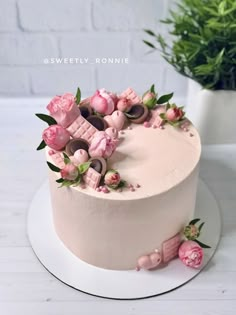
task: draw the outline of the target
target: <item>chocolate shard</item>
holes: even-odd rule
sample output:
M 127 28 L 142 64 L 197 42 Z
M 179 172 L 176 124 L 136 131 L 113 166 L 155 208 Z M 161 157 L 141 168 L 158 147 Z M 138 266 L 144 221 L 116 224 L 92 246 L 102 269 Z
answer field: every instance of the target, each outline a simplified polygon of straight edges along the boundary
M 89 147 L 89 143 L 85 140 L 81 138 L 77 138 L 79 139 L 73 139 L 68 142 L 65 150 L 68 156 L 73 156 L 74 154 L 77 150 L 82 149 L 88 152 Z
M 143 123 L 146 119 L 148 115 L 149 112 L 146 106 L 142 104 L 133 104 L 129 111 L 125 113 L 127 117 L 130 121 L 134 123 L 139 124 Z
M 89 162 L 91 162 L 90 167 L 97 171 L 99 173 L 103 176 L 105 175 L 107 168 L 107 164 L 105 159 L 101 157 L 94 157 L 89 159 Z
M 100 131 L 104 131 L 107 127 L 107 123 L 103 118 L 96 115 L 92 115 L 88 117 L 87 116 L 87 121 L 97 129 Z
M 86 120 L 91 114 L 92 116 L 92 108 L 88 105 L 83 105 L 79 107 L 80 109 L 81 114 Z

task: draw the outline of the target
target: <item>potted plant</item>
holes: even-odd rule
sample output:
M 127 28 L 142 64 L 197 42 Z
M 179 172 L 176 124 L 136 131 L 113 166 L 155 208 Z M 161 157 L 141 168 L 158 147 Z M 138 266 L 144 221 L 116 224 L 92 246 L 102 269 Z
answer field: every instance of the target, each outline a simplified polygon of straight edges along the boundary
M 189 85 L 187 103 L 187 114 L 199 130 L 203 143 L 207 144 L 220 143 L 236 143 L 236 125 L 234 117 L 236 106 L 236 0 L 180 0 L 176 5 L 176 11 L 170 10 L 170 17 L 160 22 L 169 24 L 168 32 L 171 38 L 171 42 L 169 45 L 162 35 L 154 33 L 152 30 L 144 30 L 151 37 L 150 41 L 144 40 L 144 43 L 154 49 L 160 50 L 165 60 L 170 64 L 181 74 L 189 78 Z

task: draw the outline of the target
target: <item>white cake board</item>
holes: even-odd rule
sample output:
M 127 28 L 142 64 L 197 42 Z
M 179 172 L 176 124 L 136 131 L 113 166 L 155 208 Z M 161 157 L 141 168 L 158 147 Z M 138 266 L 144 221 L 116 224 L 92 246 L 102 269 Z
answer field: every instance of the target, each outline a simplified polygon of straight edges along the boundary
M 138 272 L 134 270 L 126 271 L 119 271 L 107 270 L 95 267 L 84 262 L 79 259 L 67 249 L 57 236 L 54 230 L 50 200 L 49 187 L 47 182 L 43 184 L 36 194 L 30 206 L 28 217 L 28 233 L 31 244 L 34 251 L 40 261 L 49 272 L 64 283 L 82 292 L 101 297 L 115 299 L 137 299 L 155 296 L 172 290 L 184 284 L 194 277 L 203 269 L 213 256 L 220 238 L 221 226 L 221 218 L 219 208 L 215 199 L 205 184 L 200 179 L 198 187 L 195 218 L 198 217 L 206 222 L 200 240 L 205 243 L 209 244 L 212 248 L 203 250 L 205 253 L 204 262 L 201 268 L 197 270 L 187 267 L 178 259 L 173 260 L 166 267 L 152 271 L 148 271 L 142 270 Z

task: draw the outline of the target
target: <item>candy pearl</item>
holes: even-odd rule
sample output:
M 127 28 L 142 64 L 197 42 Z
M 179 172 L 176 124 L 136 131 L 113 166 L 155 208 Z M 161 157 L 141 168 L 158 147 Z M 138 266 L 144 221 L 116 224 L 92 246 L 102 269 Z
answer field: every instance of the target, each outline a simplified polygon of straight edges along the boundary
M 55 151 L 53 150 L 49 150 L 48 154 L 51 156 L 51 155 L 55 154 Z
M 99 187 L 97 187 L 96 190 L 97 192 L 101 192 L 101 188 Z
M 80 149 L 76 151 L 75 150 L 74 157 L 78 163 L 84 163 L 88 161 L 88 154 L 85 150 L 81 149 Z
M 182 129 L 186 132 L 190 131 L 185 127 Z
M 143 126 L 146 128 L 152 127 L 151 126 L 150 122 L 146 121 L 143 123 Z
M 99 186 L 100 190 L 102 190 L 104 186 Z
M 130 126 L 129 125 L 127 129 L 129 130 L 132 130 L 132 127 Z
M 125 132 L 124 131 L 120 131 L 120 134 L 125 134 Z
M 138 184 L 136 184 L 136 188 L 140 188 L 141 186 Z
M 102 192 L 105 193 L 109 193 L 109 191 L 107 187 L 105 185 L 102 189 Z
M 189 134 L 191 138 L 192 137 L 195 136 L 191 133 Z
M 163 130 L 164 128 L 165 127 L 161 125 L 159 128 Z
M 155 129 L 158 127 L 155 125 L 152 126 L 154 130 Z
M 121 187 L 118 191 L 118 192 L 122 192 L 123 191 Z
M 132 184 L 128 184 L 128 188 L 132 188 L 134 186 Z
M 130 191 L 134 192 L 135 190 L 133 186 L 132 188 L 131 186 Z

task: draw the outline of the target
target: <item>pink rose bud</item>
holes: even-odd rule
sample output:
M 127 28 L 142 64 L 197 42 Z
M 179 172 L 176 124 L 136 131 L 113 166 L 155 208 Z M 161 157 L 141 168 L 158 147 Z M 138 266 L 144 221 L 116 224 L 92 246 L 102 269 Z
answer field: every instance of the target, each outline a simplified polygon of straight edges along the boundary
M 78 169 L 74 164 L 70 163 L 68 164 L 66 164 L 64 168 L 60 171 L 61 177 L 66 180 L 71 180 L 71 181 L 75 180 L 78 176 L 79 174 Z
M 192 224 L 189 225 L 188 225 L 184 228 L 184 232 L 183 232 L 185 237 L 189 240 L 193 240 L 197 239 L 200 235 L 200 233 L 199 229 L 196 225 Z
M 91 97 L 90 104 L 93 109 L 97 112 L 104 115 L 108 115 L 112 113 L 114 111 L 116 103 L 116 96 L 110 92 L 108 92 L 104 89 L 99 89 L 101 90 L 97 90 L 93 96 Z
M 120 174 L 115 170 L 111 170 L 107 171 L 105 176 L 104 178 L 104 182 L 107 186 L 115 189 L 116 188 L 117 188 L 121 180 Z
M 166 112 L 166 116 L 167 120 L 172 121 L 178 121 L 182 118 L 184 114 L 182 110 L 182 109 L 179 108 L 175 106 L 176 107 L 173 107 L 169 108 Z
M 89 155 L 92 157 L 99 157 L 108 158 L 111 156 L 115 149 L 117 144 L 117 141 L 111 138 L 106 132 L 102 131 L 99 131 L 95 133 L 92 139 L 89 149 Z
M 66 145 L 70 139 L 70 135 L 68 131 L 59 125 L 52 125 L 43 131 L 43 136 L 42 134 L 43 139 L 48 146 L 53 149 L 57 151 L 59 151 L 63 149 Z
M 157 94 L 150 91 L 145 92 L 142 98 L 143 104 L 147 106 L 150 110 L 151 109 L 156 105 L 157 101 Z
M 203 250 L 199 244 L 194 241 L 184 241 L 181 245 L 179 249 L 179 257 L 180 259 L 186 266 L 194 268 L 198 268 L 202 265 L 204 253 L 203 254 Z
M 51 116 L 56 120 L 58 124 L 65 128 L 69 126 L 80 114 L 80 110 L 76 103 L 75 102 L 75 98 L 72 94 L 68 93 L 65 94 L 61 96 L 55 96 L 48 105 L 47 108 Z
M 83 150 L 84 149 L 80 149 L 76 151 L 75 150 L 74 157 L 73 155 L 75 162 L 76 160 L 76 165 L 77 165 L 87 162 L 89 157 L 88 156 L 88 155 L 87 151 Z
M 129 99 L 124 97 L 125 98 L 120 98 L 117 103 L 117 109 L 123 112 L 124 112 L 128 110 L 129 110 L 132 105 Z

